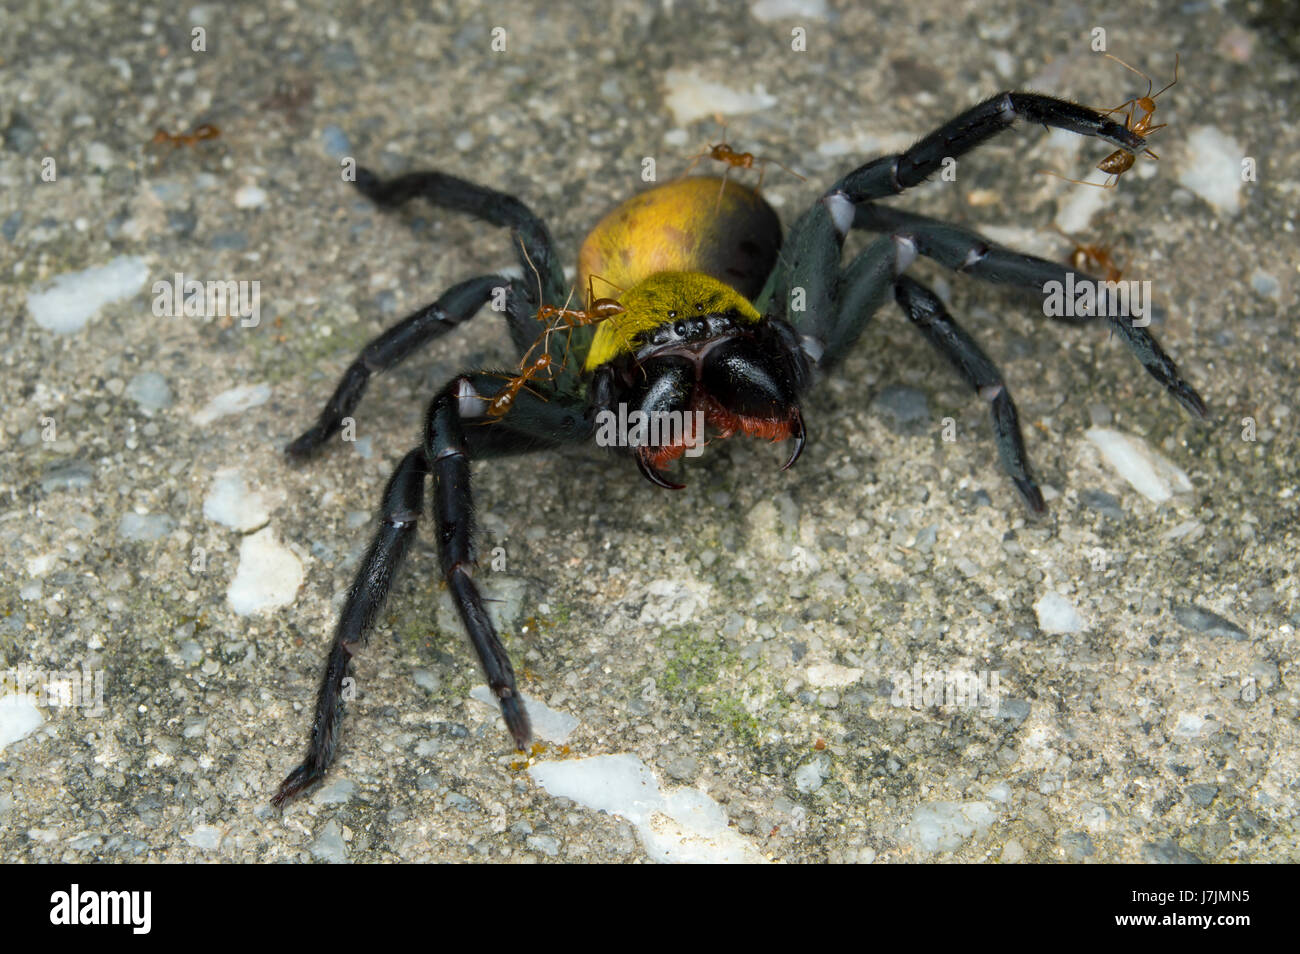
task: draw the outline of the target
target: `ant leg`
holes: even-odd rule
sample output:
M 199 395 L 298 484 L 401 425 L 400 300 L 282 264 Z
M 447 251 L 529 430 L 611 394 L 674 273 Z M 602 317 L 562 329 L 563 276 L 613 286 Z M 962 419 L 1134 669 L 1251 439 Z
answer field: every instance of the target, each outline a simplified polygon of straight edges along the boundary
M 916 251 L 955 271 L 964 272 L 988 282 L 1009 284 L 1042 295 L 1047 282 L 1058 282 L 1065 286 L 1067 274 L 1074 273 L 1074 282 L 1091 281 L 1104 288 L 1105 282 L 1063 264 L 1024 254 L 999 246 L 975 232 L 917 214 L 873 204 L 860 204 L 856 209 L 853 227 L 905 237 L 914 243 Z M 1197 417 L 1204 419 L 1208 413 L 1204 401 L 1145 327 L 1135 326 L 1128 316 L 1106 315 L 1107 319 L 1150 375 L 1162 384 L 1180 404 Z M 1075 317 L 1057 316 L 1056 320 L 1077 323 L 1093 321 L 1096 314 Z
M 979 146 L 998 133 L 1008 128 L 1018 119 L 1100 138 L 1130 152 L 1140 151 L 1146 144 L 1142 137 L 1092 109 L 1072 102 L 1032 93 L 1008 91 L 990 98 L 957 116 L 901 153 L 876 159 L 861 166 L 838 181 L 826 194 L 843 193 L 850 201 L 857 202 L 895 195 L 919 184 L 940 169 L 945 159 L 959 156 Z
M 372 373 L 383 371 L 399 363 L 417 350 L 476 314 L 497 288 L 509 285 L 509 280 L 501 276 L 491 275 L 477 277 L 454 286 L 433 303 L 415 312 L 371 341 L 346 370 L 335 391 L 321 412 L 317 422 L 285 448 L 287 456 L 300 460 L 307 458 L 341 428 L 343 419 L 349 416 L 359 403 Z
M 423 502 L 423 483 L 429 472 L 424 450 L 419 447 L 406 455 L 394 471 L 384 492 L 379 528 L 349 590 L 346 603 L 339 620 L 318 695 L 307 757 L 282 783 L 272 801 L 277 807 L 323 777 L 333 760 L 339 738 L 344 707 L 343 692 L 352 656 L 364 645 L 414 537 Z
M 414 172 L 383 180 L 369 169 L 357 166 L 354 184 L 357 189 L 381 207 L 396 208 L 413 198 L 420 197 L 438 206 L 467 213 L 497 226 L 511 228 L 528 254 L 520 252 L 519 261 L 526 274 L 531 267 L 539 271 L 541 288 L 528 289 L 533 306 L 562 297 L 565 285 L 562 265 L 556 253 L 554 241 L 543 221 L 516 197 L 437 171 Z
M 894 284 L 895 298 L 908 317 L 934 347 L 942 352 L 978 394 L 990 403 L 995 437 L 1002 463 L 1030 510 L 1042 514 L 1047 510 L 1042 494 L 1029 466 L 1016 407 L 1006 387 L 1001 372 L 970 335 L 958 325 L 932 291 L 907 276 L 900 276 Z

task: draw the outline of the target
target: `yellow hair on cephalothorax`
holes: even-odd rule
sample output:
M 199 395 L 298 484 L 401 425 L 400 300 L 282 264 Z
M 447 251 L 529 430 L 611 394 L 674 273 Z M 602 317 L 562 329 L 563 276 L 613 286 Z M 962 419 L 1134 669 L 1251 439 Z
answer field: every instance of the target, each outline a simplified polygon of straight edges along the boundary
M 719 280 L 699 272 L 662 272 L 650 276 L 619 296 L 617 300 L 627 311 L 599 322 L 583 368 L 590 371 L 619 356 L 632 352 L 634 336 L 675 320 L 711 314 L 731 314 L 743 322 L 758 322 L 761 317 L 751 303 L 737 291 Z

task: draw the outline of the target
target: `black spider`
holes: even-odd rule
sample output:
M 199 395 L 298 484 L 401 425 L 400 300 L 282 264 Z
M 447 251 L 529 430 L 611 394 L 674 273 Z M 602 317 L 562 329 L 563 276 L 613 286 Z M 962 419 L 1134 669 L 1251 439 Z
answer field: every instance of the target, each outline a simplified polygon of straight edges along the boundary
M 531 730 L 511 665 L 472 579 L 470 460 L 595 441 L 613 418 L 625 423 L 636 410 L 651 418 L 694 415 L 725 436 L 736 433 L 795 441 L 787 468 L 803 448 L 805 431 L 799 401 L 818 373 L 841 359 L 890 292 L 908 317 L 989 404 L 1002 463 L 1032 512 L 1046 508 L 1026 458 L 1015 406 L 996 366 L 926 287 L 902 273 L 920 254 L 984 280 L 1041 291 L 1047 282 L 1065 281 L 1068 266 L 1004 249 L 960 227 L 874 203 L 921 183 L 951 157 L 964 154 L 1020 119 L 1099 138 L 1135 154 L 1145 148 L 1145 139 L 1088 107 L 1036 94 L 1007 91 L 972 107 L 905 151 L 868 162 L 838 180 L 795 222 L 782 248 L 778 218 L 755 191 L 709 177 L 683 178 L 628 200 L 595 229 L 582 248 L 579 287 L 598 276 L 621 288 L 617 303 L 598 319 L 592 299 L 568 329 L 557 324 L 539 340 L 539 309 L 568 303 L 564 274 L 547 227 L 517 198 L 438 172 L 416 172 L 385 181 L 359 168 L 354 185 L 379 206 L 393 208 L 417 197 L 513 230 L 524 277 L 488 275 L 463 281 L 371 342 L 349 368 L 315 425 L 286 448 L 291 458 L 306 458 L 334 435 L 359 402 L 371 374 L 391 367 L 471 316 L 492 299 L 505 311 L 512 339 L 523 359 L 517 370 L 463 372 L 441 389 L 429 404 L 422 442 L 402 459 L 385 488 L 379 528 L 348 593 L 321 684 L 307 758 L 283 782 L 273 801 L 280 804 L 323 776 L 334 758 L 343 708 L 342 689 L 354 647 L 364 643 L 416 532 L 427 478 L 434 478 L 433 514 L 445 580 L 516 746 L 526 748 Z M 1106 316 L 1146 369 L 1189 411 L 1203 418 L 1206 406 L 1150 334 L 1126 317 Z M 699 445 L 699 433 L 673 431 L 627 449 L 653 483 L 675 488 L 661 467 Z M 841 269 L 841 246 L 851 227 L 883 234 Z

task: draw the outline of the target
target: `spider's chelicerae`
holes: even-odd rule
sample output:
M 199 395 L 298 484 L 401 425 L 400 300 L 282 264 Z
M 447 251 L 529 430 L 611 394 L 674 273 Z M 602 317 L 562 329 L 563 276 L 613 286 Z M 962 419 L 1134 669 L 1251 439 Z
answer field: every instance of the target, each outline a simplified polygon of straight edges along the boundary
M 414 172 L 385 181 L 359 168 L 354 185 L 381 207 L 395 207 L 417 197 L 513 230 L 522 277 L 487 275 L 463 281 L 371 342 L 347 370 L 316 424 L 286 448 L 300 460 L 325 445 L 357 405 L 372 373 L 391 367 L 472 316 L 490 301 L 503 311 L 522 363 L 514 371 L 470 371 L 457 375 L 431 399 L 421 443 L 401 460 L 385 488 L 378 529 L 347 596 L 320 688 L 307 757 L 283 782 L 273 801 L 280 804 L 324 776 L 336 752 L 351 655 L 364 643 L 412 541 L 423 510 L 425 481 L 433 479 L 432 512 L 445 580 L 516 747 L 525 748 L 532 732 L 510 660 L 490 620 L 473 578 L 471 461 L 487 457 L 598 442 L 612 420 L 700 420 L 722 438 L 737 433 L 792 442 L 787 468 L 798 458 L 806 440 L 800 401 L 820 373 L 833 367 L 856 341 L 868 320 L 891 293 L 904 313 L 990 406 L 994 434 L 1004 467 L 1031 511 L 1043 512 L 1044 500 L 1026 457 L 1015 405 L 996 366 L 928 288 L 904 274 L 919 254 L 980 279 L 1042 292 L 1047 282 L 1065 282 L 1068 266 L 1004 249 L 966 229 L 875 203 L 910 188 L 1020 119 L 1096 137 L 1136 155 L 1147 145 L 1141 136 L 1086 106 L 1014 90 L 994 96 L 954 118 L 904 152 L 872 160 L 839 179 L 796 220 L 782 246 L 779 219 L 756 191 L 712 177 L 683 178 L 642 193 L 619 206 L 587 236 L 579 257 L 578 289 L 598 277 L 618 290 L 617 304 L 575 310 L 577 326 L 539 337 L 539 312 L 568 305 L 563 269 L 547 227 L 518 198 L 438 172 Z M 663 471 L 670 462 L 700 447 L 699 431 L 686 426 L 649 429 L 623 447 L 646 477 L 658 487 L 679 487 Z M 1189 411 L 1203 418 L 1206 406 L 1151 335 L 1126 317 L 1106 317 L 1148 371 Z M 845 235 L 854 227 L 880 235 L 845 267 L 839 262 Z

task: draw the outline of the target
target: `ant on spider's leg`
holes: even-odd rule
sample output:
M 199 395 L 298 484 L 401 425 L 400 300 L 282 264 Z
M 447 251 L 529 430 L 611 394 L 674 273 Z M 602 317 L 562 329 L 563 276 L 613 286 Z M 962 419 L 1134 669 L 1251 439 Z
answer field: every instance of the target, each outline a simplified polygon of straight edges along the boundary
M 1108 53 L 1104 56 L 1148 80 L 1148 90 L 1146 95 L 1129 100 L 1111 109 L 1102 111 L 1103 116 L 1126 110 L 1125 127 L 1128 131 L 1145 138 L 1151 133 L 1166 127 L 1167 123 L 1152 125 L 1152 120 L 1157 107 L 1155 100 L 1178 81 L 1180 55 L 1176 54 L 1174 80 L 1153 94 L 1154 82 L 1150 76 Z M 1069 178 L 1048 170 L 1041 171 L 1077 184 L 1103 188 L 1114 188 L 1122 175 L 1131 169 L 1137 158 L 1133 152 L 1123 149 L 1117 149 L 1099 162 L 1096 168 L 1109 176 L 1104 184 Z M 1160 157 L 1147 147 L 1143 153 L 1155 161 Z M 1142 114 L 1134 121 L 1135 111 Z
M 220 130 L 214 125 L 205 123 L 196 127 L 189 133 L 171 134 L 160 128 L 156 129 L 155 133 L 151 141 L 151 145 L 165 145 L 169 144 L 174 148 L 185 146 L 194 147 L 199 141 L 214 139 L 220 135 Z
M 529 364 L 526 356 L 520 368 L 520 374 L 507 380 L 507 384 L 490 399 L 486 413 L 488 417 L 494 420 L 499 419 L 509 412 L 520 392 L 526 389 L 529 382 L 544 372 L 549 371 L 552 361 L 551 355 L 545 351 Z

